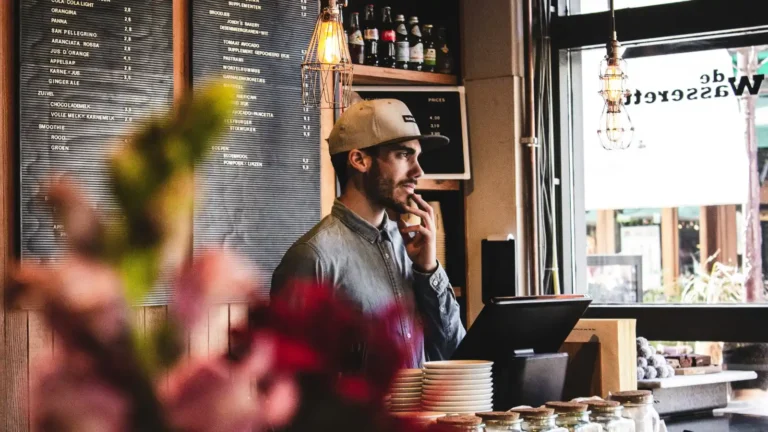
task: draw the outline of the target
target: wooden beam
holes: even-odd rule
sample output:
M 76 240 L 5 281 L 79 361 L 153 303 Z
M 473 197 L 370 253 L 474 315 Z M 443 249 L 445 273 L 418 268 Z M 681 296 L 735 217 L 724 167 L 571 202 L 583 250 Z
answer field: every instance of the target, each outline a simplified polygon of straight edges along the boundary
M 675 291 L 675 282 L 680 274 L 679 261 L 679 229 L 678 208 L 663 208 L 661 215 L 661 254 L 663 278 L 663 285 L 665 293 L 669 296 L 674 295 Z
M 419 179 L 416 189 L 420 191 L 430 191 L 434 190 L 439 191 L 456 191 L 460 190 L 460 180 L 448 180 L 426 179 Z
M 727 205 L 723 206 L 706 206 L 701 209 L 700 237 L 701 251 L 701 261 L 704 262 L 712 255 L 719 252 L 716 261 L 728 265 L 736 265 L 738 261 L 736 218 L 736 206 L 732 205 Z
M 455 75 L 425 72 L 361 65 L 354 65 L 354 84 L 377 85 L 402 85 L 406 84 L 415 85 L 446 85 L 453 86 L 457 85 L 458 80 Z
M 613 254 L 617 253 L 616 246 L 616 231 L 615 210 L 597 210 L 596 233 L 596 254 Z
M 189 20 L 190 0 L 173 0 L 173 66 L 174 88 L 174 99 L 177 101 L 186 96 L 191 89 L 190 64 L 190 48 L 191 38 L 189 26 Z
M 334 112 L 330 109 L 322 109 L 320 115 L 320 172 L 321 212 L 321 218 L 330 214 L 333 203 L 336 197 L 336 175 L 331 162 L 327 137 L 329 136 L 334 125 Z

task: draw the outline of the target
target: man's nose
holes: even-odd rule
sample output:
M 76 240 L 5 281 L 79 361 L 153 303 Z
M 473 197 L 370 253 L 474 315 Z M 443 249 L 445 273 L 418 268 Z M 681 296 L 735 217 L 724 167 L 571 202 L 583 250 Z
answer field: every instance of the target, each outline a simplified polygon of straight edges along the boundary
M 415 178 L 419 178 L 423 176 L 424 172 L 421 167 L 418 161 L 416 161 L 413 166 L 410 173 L 410 177 Z

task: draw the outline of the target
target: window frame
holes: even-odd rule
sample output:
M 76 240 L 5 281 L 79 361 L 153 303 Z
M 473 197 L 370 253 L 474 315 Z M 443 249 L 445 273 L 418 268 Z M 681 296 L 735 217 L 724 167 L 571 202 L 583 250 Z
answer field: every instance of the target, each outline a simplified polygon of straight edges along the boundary
M 558 236 L 564 293 L 574 293 L 574 286 L 585 284 L 585 272 L 587 268 L 586 252 L 576 246 L 586 244 L 584 201 L 573 199 L 584 194 L 583 173 L 583 163 L 575 163 L 574 155 L 582 154 L 583 143 L 573 137 L 581 135 L 580 113 L 574 111 L 571 102 L 581 96 L 578 87 L 572 84 L 582 77 L 574 77 L 571 68 L 573 58 L 579 54 L 578 48 L 592 48 L 606 45 L 609 37 L 610 12 L 576 15 L 567 15 L 568 0 L 557 0 L 557 14 L 553 14 L 551 27 L 554 131 L 557 175 L 561 186 L 557 190 L 557 200 L 560 205 Z M 658 41 L 658 47 L 694 38 L 711 37 L 714 45 L 723 44 L 754 45 L 755 36 L 752 31 L 768 32 L 768 26 L 763 15 L 755 12 L 755 0 L 693 0 L 677 3 L 615 10 L 616 24 L 620 43 L 625 46 Z M 746 342 L 768 342 L 768 316 L 768 304 L 716 305 L 694 304 L 687 305 L 675 304 L 602 304 L 589 306 L 584 318 L 632 318 L 637 320 L 637 334 L 655 340 Z M 738 31 L 747 33 L 736 36 L 730 34 Z

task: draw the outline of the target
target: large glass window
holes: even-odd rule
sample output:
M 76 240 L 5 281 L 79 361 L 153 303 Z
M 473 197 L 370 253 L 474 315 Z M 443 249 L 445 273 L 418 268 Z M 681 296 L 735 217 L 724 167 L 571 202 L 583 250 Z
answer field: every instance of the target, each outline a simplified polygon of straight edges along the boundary
M 575 164 L 573 208 L 585 215 L 573 229 L 585 233 L 572 236 L 575 250 L 586 253 L 586 271 L 576 270 L 575 292 L 590 293 L 598 303 L 754 303 L 766 300 L 763 278 L 768 252 L 762 248 L 761 233 L 768 230 L 768 184 L 764 190 L 761 185 L 768 174 L 768 83 L 763 82 L 768 66 L 768 34 L 750 34 L 750 45 L 739 44 L 736 36 L 629 46 L 624 52 L 631 91 L 624 101 L 636 133 L 628 150 L 604 150 L 597 134 L 604 105 L 598 75 L 605 48 L 576 49 L 561 53 L 568 74 L 561 73 L 561 92 L 565 91 L 569 105 L 560 107 L 561 116 L 568 116 L 571 162 Z M 607 2 L 581 0 L 581 12 L 607 10 Z M 624 7 L 646 6 L 670 1 L 624 1 Z

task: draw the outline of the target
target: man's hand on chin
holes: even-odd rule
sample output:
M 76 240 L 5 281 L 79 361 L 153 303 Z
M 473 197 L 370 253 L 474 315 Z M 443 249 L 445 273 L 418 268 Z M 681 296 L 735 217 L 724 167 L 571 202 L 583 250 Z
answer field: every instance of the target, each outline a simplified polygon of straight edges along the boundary
M 424 273 L 431 273 L 435 271 L 438 265 L 436 257 L 436 230 L 434 220 L 434 209 L 419 195 L 414 194 L 412 197 L 415 205 L 410 204 L 405 206 L 405 209 L 408 213 L 421 218 L 421 224 L 409 226 L 400 218 L 397 219 L 400 232 L 403 238 L 407 253 L 413 264 L 415 270 Z

